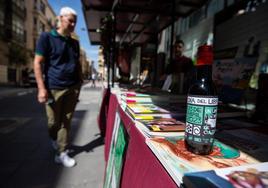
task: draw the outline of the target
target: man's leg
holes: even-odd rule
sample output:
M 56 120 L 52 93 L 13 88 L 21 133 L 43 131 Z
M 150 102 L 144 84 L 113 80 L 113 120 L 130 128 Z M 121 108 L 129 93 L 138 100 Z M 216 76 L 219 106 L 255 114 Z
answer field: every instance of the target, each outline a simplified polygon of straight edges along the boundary
M 56 141 L 57 139 L 57 133 L 61 126 L 61 115 L 62 97 L 63 91 L 59 90 L 52 90 L 49 94 L 49 98 L 50 98 L 53 100 L 49 103 L 45 104 L 47 117 L 48 125 L 48 129 L 49 135 L 51 139 Z
M 76 85 L 67 90 L 63 97 L 62 105 L 61 118 L 62 123 L 57 136 L 58 136 L 59 152 L 61 152 L 65 151 L 68 144 L 69 134 L 71 126 L 71 121 L 75 108 L 78 98 L 80 89 L 80 85 Z

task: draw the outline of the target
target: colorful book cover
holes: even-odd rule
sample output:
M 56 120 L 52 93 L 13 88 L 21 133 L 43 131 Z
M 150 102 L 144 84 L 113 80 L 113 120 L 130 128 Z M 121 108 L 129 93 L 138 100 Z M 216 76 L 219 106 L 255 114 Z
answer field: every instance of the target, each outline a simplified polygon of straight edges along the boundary
M 169 118 L 161 118 L 163 119 L 154 120 L 150 120 L 146 121 L 142 120 L 140 121 L 136 121 L 136 125 L 138 129 L 142 131 L 142 132 L 146 137 L 163 136 L 179 136 L 184 135 L 185 125 L 185 123 L 175 120 L 177 119 Z
M 148 130 L 156 132 L 181 132 L 185 130 L 185 123 L 184 123 L 173 118 L 163 118 L 161 119 L 155 120 L 143 121 L 139 122 L 144 125 Z
M 155 113 L 149 114 L 136 114 L 127 108 L 126 111 L 134 120 L 153 120 L 165 118 L 171 118 L 175 115 L 169 114 L 163 114 L 165 113 L 159 114 L 153 114 Z
M 225 168 L 208 171 L 201 172 L 187 173 L 183 178 L 183 184 L 187 187 L 197 188 L 202 187 L 211 187 L 213 184 L 213 187 L 236 188 L 268 188 L 268 162 L 264 163 L 260 163 L 248 165 L 244 165 L 236 167 Z
M 179 186 L 182 182 L 182 178 L 184 173 L 200 171 L 211 170 L 220 168 L 224 168 L 249 164 L 259 163 L 259 161 L 248 155 L 219 141 L 215 140 L 214 145 L 213 152 L 209 155 L 196 155 L 188 151 L 185 146 L 184 141 L 184 136 L 175 137 L 149 138 L 145 140 L 147 144 L 153 152 L 155 154 L 174 180 Z
M 124 97 L 129 97 L 127 98 L 132 97 L 150 97 L 150 95 L 148 94 L 140 93 L 132 91 L 133 92 L 130 91 L 126 91 L 128 92 L 123 92 L 120 94 Z
M 127 104 L 132 103 L 151 103 L 153 102 L 151 98 L 149 97 L 129 97 L 121 96 L 121 100 L 125 101 Z
M 133 113 L 137 114 L 142 113 L 140 114 L 160 113 L 168 113 L 170 112 L 153 104 L 127 104 L 127 106 Z

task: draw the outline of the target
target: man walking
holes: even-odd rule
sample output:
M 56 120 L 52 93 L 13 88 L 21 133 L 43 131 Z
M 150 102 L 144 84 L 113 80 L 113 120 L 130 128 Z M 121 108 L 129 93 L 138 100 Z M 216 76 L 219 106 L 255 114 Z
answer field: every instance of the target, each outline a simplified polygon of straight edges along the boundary
M 56 150 L 55 162 L 63 164 L 66 167 L 73 167 L 76 163 L 74 159 L 68 156 L 67 149 L 71 121 L 75 107 L 77 102 L 82 81 L 81 67 L 79 61 L 79 45 L 78 41 L 72 38 L 71 34 L 74 30 L 77 19 L 77 14 L 72 8 L 64 7 L 60 10 L 58 27 L 50 31 L 42 33 L 37 43 L 34 61 L 34 70 L 38 88 L 38 99 L 39 103 L 45 103 L 48 125 L 49 136 L 50 136 L 53 148 Z M 43 79 L 43 73 L 45 77 Z

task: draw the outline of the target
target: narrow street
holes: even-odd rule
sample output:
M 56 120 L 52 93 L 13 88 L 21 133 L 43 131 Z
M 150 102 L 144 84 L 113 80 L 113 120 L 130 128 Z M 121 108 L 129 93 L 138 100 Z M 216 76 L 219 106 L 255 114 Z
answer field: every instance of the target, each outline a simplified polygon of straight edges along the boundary
M 99 130 L 97 124 L 97 116 L 102 94 L 102 89 L 99 83 L 96 88 L 91 88 L 89 84 L 85 84 L 82 88 L 78 104 L 73 118 L 71 140 L 70 155 L 74 157 L 77 161 L 77 165 L 72 168 L 65 168 L 54 163 L 54 152 L 50 144 L 47 131 L 44 107 L 37 102 L 36 97 L 36 89 L 30 88 L 26 88 L 16 93 L 1 95 L 0 100 L 0 147 L 1 151 L 0 158 L 0 188 L 50 188 L 54 187 L 59 188 L 70 188 L 91 187 L 98 188 L 102 186 L 104 171 L 104 147 L 102 138 L 99 135 Z

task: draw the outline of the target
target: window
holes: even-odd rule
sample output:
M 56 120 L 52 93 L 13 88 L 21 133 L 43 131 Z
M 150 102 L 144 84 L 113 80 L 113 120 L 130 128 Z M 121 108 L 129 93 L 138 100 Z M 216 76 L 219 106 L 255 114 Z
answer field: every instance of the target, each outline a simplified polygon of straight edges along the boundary
M 25 4 L 24 0 L 12 0 L 12 2 L 22 9 L 24 9 L 25 5 Z
M 37 18 L 35 16 L 33 19 L 34 26 L 36 27 L 37 25 Z
M 44 3 L 41 1 L 40 4 L 40 10 L 44 15 L 45 13 L 45 8 L 46 8 Z
M 15 34 L 23 36 L 24 34 L 24 24 L 22 20 L 18 17 L 14 15 L 13 14 L 12 21 L 12 30 Z
M 4 24 L 4 11 L 0 9 L 0 25 L 3 26 Z
M 46 31 L 45 30 L 45 24 L 40 21 L 39 24 L 39 33 Z
M 24 30 L 24 41 L 26 44 L 27 40 L 27 32 L 28 31 Z
M 37 0 L 34 0 L 34 10 L 37 10 L 38 6 L 38 4 Z
M 34 39 L 33 37 L 33 47 L 34 51 L 36 47 L 36 42 L 37 42 L 35 37 Z

